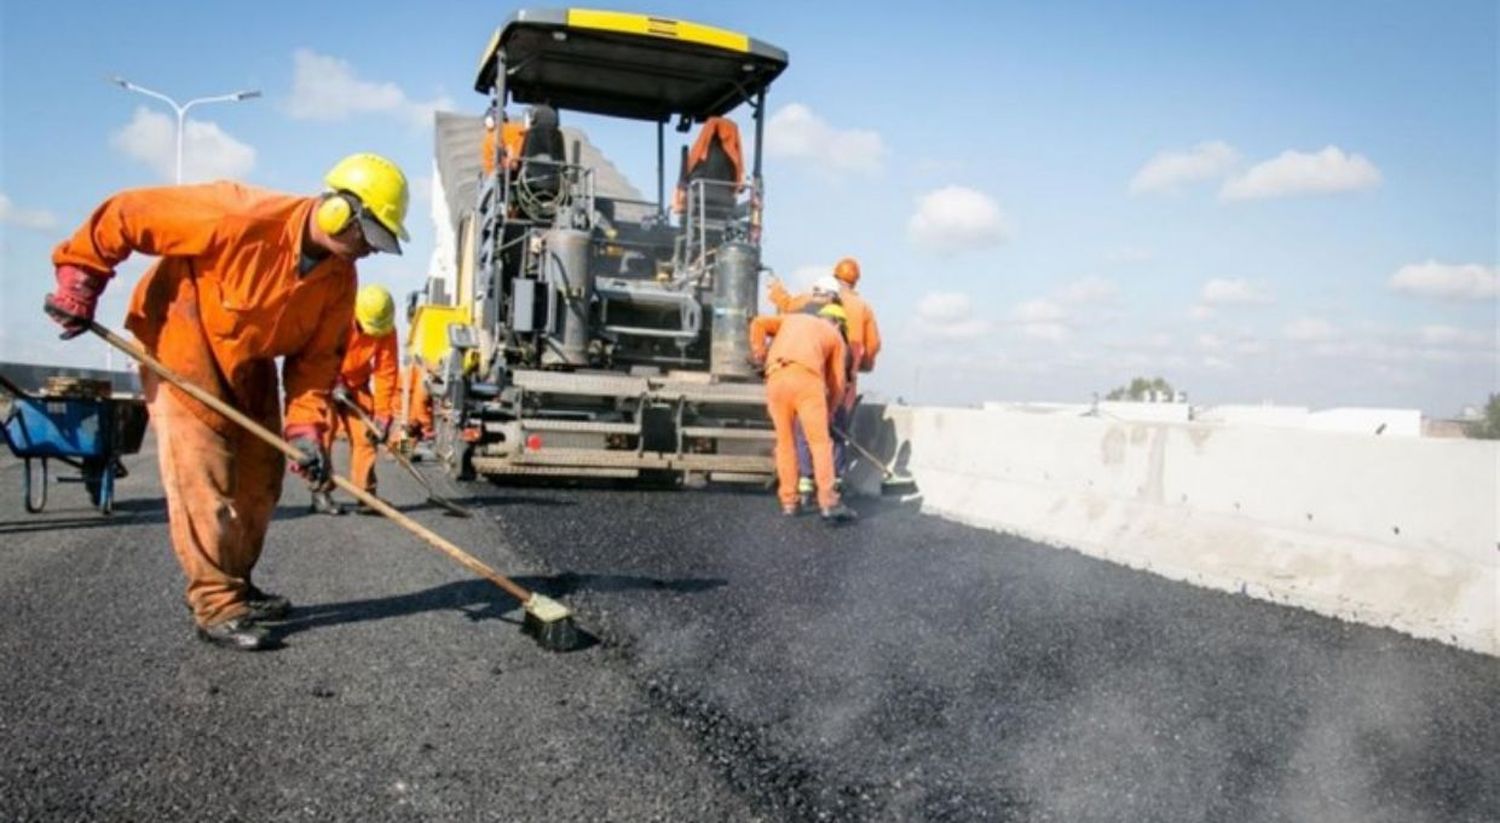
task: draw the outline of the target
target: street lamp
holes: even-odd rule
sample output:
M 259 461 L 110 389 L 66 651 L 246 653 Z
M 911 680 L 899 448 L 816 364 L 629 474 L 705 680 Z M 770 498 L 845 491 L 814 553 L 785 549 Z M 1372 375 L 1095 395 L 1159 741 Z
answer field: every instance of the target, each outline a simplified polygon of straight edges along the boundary
M 259 97 L 262 93 L 258 90 L 248 90 L 227 94 L 196 98 L 180 105 L 171 97 L 135 84 L 116 75 L 110 81 L 128 91 L 134 91 L 165 102 L 173 108 L 177 117 L 176 140 L 176 183 L 182 184 L 183 136 L 186 113 L 193 105 L 216 102 L 236 102 Z

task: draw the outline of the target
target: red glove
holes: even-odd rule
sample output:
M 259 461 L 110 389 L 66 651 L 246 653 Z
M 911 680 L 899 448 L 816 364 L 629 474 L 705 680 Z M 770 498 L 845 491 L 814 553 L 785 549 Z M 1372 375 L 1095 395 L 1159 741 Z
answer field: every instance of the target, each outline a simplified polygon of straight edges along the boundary
M 67 264 L 56 267 L 55 275 L 57 284 L 56 291 L 46 296 L 43 309 L 65 329 L 60 339 L 71 339 L 88 330 L 88 323 L 93 320 L 98 300 L 108 282 L 108 276 Z
M 283 428 L 283 438 L 303 455 L 292 462 L 289 468 L 295 474 L 301 477 L 315 488 L 323 488 L 328 485 L 331 465 L 331 458 L 323 443 L 322 428 L 314 423 L 289 424 Z

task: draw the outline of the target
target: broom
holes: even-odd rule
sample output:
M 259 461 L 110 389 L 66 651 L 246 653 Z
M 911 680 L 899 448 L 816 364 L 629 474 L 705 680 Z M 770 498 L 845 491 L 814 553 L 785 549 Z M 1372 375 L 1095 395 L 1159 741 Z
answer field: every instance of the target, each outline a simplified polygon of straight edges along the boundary
M 579 634 L 571 610 L 559 602 L 539 593 L 531 592 L 493 569 L 457 546 L 341 476 L 331 475 L 332 483 L 476 574 L 490 581 L 520 602 L 524 609 L 523 630 L 549 651 L 566 651 L 579 646 Z M 88 329 L 113 347 L 144 365 L 160 377 L 239 425 L 292 460 L 302 460 L 303 453 L 227 403 L 181 377 L 141 349 L 95 321 L 88 319 Z
M 472 517 L 472 512 L 452 501 L 436 493 L 425 477 L 418 471 L 400 451 L 387 442 L 381 441 L 387 451 L 424 489 L 428 495 L 427 500 L 455 516 L 467 518 Z M 333 399 L 356 414 L 365 426 L 373 432 L 380 429 L 361 406 L 341 386 L 335 388 L 332 393 Z

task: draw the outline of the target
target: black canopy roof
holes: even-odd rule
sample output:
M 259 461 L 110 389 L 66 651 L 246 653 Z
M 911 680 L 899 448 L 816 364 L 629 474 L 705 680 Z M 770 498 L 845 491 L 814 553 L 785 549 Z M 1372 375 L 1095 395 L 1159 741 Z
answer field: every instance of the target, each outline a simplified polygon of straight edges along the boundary
M 788 65 L 786 52 L 738 33 L 686 21 L 619 12 L 564 9 L 520 11 L 494 34 L 482 57 L 475 83 L 476 90 L 487 94 L 495 84 L 497 65 L 506 71 L 505 86 L 511 100 L 521 103 L 547 103 L 557 108 L 660 122 L 682 114 L 696 120 L 726 114 L 767 87 Z

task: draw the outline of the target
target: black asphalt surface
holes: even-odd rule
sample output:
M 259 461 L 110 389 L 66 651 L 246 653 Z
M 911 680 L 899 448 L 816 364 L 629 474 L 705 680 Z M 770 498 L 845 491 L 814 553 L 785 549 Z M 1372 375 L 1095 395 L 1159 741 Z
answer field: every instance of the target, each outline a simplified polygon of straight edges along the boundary
M 216 650 L 192 638 L 150 456 L 132 457 L 119 514 L 107 520 L 88 510 L 80 487 L 58 487 L 47 515 L 23 514 L 16 462 L 0 461 L 0 819 L 621 820 L 1495 821 L 1500 818 L 1500 661 L 1385 631 L 1165 580 L 1052 548 L 927 517 L 893 502 L 859 501 L 860 523 L 832 531 L 810 518 L 783 519 L 765 494 L 730 491 L 676 492 L 604 487 L 445 486 L 482 515 L 470 521 L 442 517 L 393 466 L 382 465 L 384 495 L 478 556 L 574 607 L 597 642 L 565 656 L 542 652 L 519 631 L 516 602 L 377 518 L 305 516 L 305 493 L 291 481 L 256 581 L 298 603 L 279 650 L 249 656 Z

